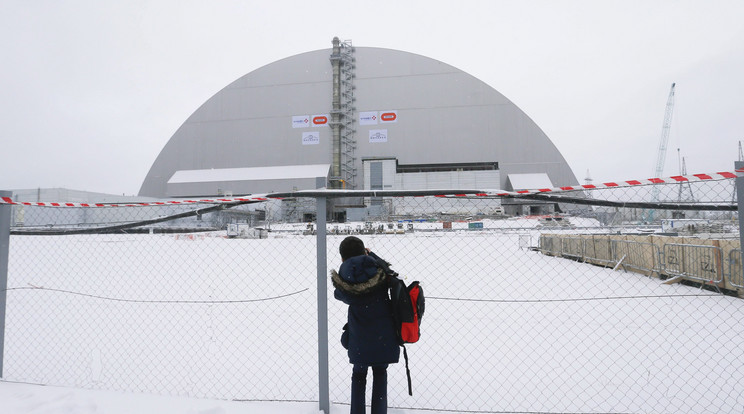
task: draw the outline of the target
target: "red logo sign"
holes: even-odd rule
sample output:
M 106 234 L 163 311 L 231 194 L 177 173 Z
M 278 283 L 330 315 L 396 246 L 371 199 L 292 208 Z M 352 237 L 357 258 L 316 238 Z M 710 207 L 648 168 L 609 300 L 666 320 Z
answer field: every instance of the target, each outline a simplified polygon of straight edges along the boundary
M 392 112 L 387 112 L 389 113 L 382 113 L 380 116 L 381 120 L 387 122 L 395 121 L 397 117 L 397 114 Z
M 314 125 L 323 125 L 327 124 L 328 120 L 329 119 L 325 116 L 317 116 L 312 118 L 314 119 L 312 120 Z

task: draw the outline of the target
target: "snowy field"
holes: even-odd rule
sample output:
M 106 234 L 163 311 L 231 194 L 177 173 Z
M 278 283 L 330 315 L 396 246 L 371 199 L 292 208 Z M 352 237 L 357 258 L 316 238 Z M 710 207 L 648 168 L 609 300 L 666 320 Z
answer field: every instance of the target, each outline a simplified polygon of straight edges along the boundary
M 189 413 L 275 412 L 298 413 L 317 412 L 318 382 L 316 239 L 276 228 L 268 240 L 228 240 L 221 234 L 179 235 L 11 236 L 4 379 L 73 388 L 38 387 L 0 382 L 0 397 L 18 412 L 121 412 L 109 407 L 119 401 L 167 406 L 174 411 L 139 409 L 144 412 Z M 547 256 L 524 248 L 525 237 L 536 245 L 539 230 L 535 220 L 502 220 L 498 227 L 471 232 L 454 222 L 455 231 L 422 231 L 393 235 L 360 235 L 370 248 L 389 261 L 408 281 L 421 280 L 428 298 L 420 342 L 409 347 L 414 396 L 407 396 L 404 368 L 400 363 L 389 368 L 389 405 L 398 413 L 420 410 L 455 412 L 743 412 L 744 402 L 744 300 L 680 285 L 664 285 L 657 279 Z M 334 412 L 347 412 L 351 368 L 338 339 L 345 317 L 345 306 L 334 300 L 328 280 L 330 395 Z M 328 270 L 340 264 L 336 246 L 345 235 L 330 235 L 328 239 Z M 40 411 L 56 401 L 67 407 Z
M 153 395 L 73 388 L 0 382 L 0 402 L 3 414 L 127 414 L 135 413 L 152 414 L 318 414 L 317 403 L 297 403 L 285 402 L 277 403 L 239 402 Z M 332 407 L 331 414 L 346 412 L 342 407 Z
M 152 414 L 314 414 L 321 413 L 316 402 L 241 402 L 141 394 L 62 387 L 0 382 L 0 402 L 3 414 L 129 414 L 133 413 Z M 348 405 L 331 404 L 330 414 L 344 414 L 349 412 Z M 393 414 L 413 413 L 413 410 L 389 408 L 388 413 Z M 426 410 L 429 414 L 445 414 L 447 412 Z

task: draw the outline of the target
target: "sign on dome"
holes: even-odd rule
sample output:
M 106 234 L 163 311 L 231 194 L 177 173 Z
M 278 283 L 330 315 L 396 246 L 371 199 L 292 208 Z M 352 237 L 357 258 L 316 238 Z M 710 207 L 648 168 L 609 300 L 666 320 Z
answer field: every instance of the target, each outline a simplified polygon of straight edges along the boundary
M 380 123 L 393 123 L 397 122 L 397 111 L 393 110 L 389 110 L 387 111 L 380 111 L 379 120 L 380 118 Z
M 310 117 L 307 115 L 301 115 L 299 116 L 292 116 L 292 127 L 295 128 L 302 128 L 309 127 L 310 125 Z
M 303 132 L 302 137 L 302 144 L 305 145 L 315 145 L 319 144 L 320 140 L 320 134 L 317 130 L 312 132 Z
M 360 112 L 359 115 L 359 124 L 362 125 L 376 125 L 378 122 L 378 114 L 377 110 L 372 112 Z
M 385 128 L 380 130 L 370 130 L 369 133 L 369 143 L 383 143 L 388 141 L 388 132 Z
M 321 126 L 328 126 L 330 121 L 330 115 L 328 114 L 320 114 L 318 115 L 313 115 L 311 116 L 311 120 L 312 126 L 320 127 Z

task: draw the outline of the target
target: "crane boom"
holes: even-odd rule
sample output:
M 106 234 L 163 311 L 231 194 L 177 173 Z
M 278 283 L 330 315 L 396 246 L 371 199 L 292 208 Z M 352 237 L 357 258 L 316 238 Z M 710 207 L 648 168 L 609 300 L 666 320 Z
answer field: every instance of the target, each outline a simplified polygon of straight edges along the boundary
M 668 139 L 670 130 L 674 104 L 675 88 L 676 83 L 672 83 L 667 101 L 663 125 L 657 155 L 657 159 L 654 172 L 653 171 L 654 177 L 659 178 L 663 176 L 664 167 L 666 156 Z M 655 209 L 644 210 L 642 216 L 642 220 L 647 223 L 654 223 Z M 652 202 L 658 202 L 659 200 L 660 189 L 658 185 L 654 185 L 652 188 Z
M 662 177 L 666 158 L 667 146 L 673 113 L 675 89 L 675 83 L 672 83 L 667 102 L 663 125 L 657 155 L 657 159 L 654 174 L 656 178 Z

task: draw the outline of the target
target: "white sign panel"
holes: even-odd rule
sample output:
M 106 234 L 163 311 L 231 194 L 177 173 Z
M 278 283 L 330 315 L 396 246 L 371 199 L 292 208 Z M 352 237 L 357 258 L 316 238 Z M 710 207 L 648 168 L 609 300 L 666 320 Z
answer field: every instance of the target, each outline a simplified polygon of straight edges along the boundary
M 379 115 L 379 119 L 380 123 L 393 123 L 397 122 L 397 116 L 398 118 L 397 110 L 390 110 L 386 111 L 380 111 Z
M 330 121 L 330 115 L 328 114 L 321 114 L 317 115 L 312 115 L 311 118 L 311 122 L 313 127 L 317 127 L 328 126 Z
M 388 141 L 388 132 L 385 128 L 381 130 L 370 130 L 369 133 L 369 143 L 383 143 Z
M 310 117 L 307 115 L 301 115 L 299 116 L 292 116 L 292 127 L 295 128 L 302 128 L 309 127 L 310 125 Z
M 378 122 L 378 112 L 374 111 L 375 112 L 360 112 L 359 117 L 359 124 L 362 125 L 376 125 Z
M 316 145 L 320 143 L 320 134 L 317 130 L 312 132 L 303 132 L 302 137 L 302 144 L 305 145 Z

